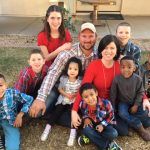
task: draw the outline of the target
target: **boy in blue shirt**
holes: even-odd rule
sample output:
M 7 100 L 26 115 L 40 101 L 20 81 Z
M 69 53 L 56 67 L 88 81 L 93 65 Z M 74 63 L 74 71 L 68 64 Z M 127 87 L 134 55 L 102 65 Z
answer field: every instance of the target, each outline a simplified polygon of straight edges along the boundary
M 31 104 L 33 100 L 33 98 L 32 97 L 25 94 L 21 93 L 15 89 L 7 88 L 7 84 L 5 78 L 1 73 L 0 76 L 0 125 L 3 129 L 5 137 L 5 148 L 8 150 L 19 150 L 20 140 L 20 135 L 19 128 L 17 128 L 22 126 L 22 118 L 25 112 L 26 113 L 27 113 Z M 19 103 L 22 103 L 23 105 L 19 113 L 17 112 L 17 108 Z

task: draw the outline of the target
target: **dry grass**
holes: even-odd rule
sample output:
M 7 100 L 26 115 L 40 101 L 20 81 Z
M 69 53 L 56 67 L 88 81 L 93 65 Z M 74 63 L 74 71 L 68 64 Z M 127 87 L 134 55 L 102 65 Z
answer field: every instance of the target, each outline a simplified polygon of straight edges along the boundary
M 66 150 L 73 150 L 71 149 L 78 150 L 95 150 L 96 148 L 95 146 L 91 144 L 81 148 L 76 143 L 75 146 L 71 148 L 67 147 L 67 142 L 69 134 L 69 129 L 65 128 L 66 127 L 56 126 L 54 127 L 51 134 L 46 142 L 41 142 L 40 140 L 40 136 L 43 130 L 46 123 L 45 121 L 41 120 L 34 120 L 29 124 L 25 124 L 21 129 L 22 138 L 22 142 L 21 146 L 22 150 L 61 150 L 59 149 Z M 27 63 L 28 54 L 31 48 L 14 48 L 8 47 L 10 48 L 0 48 L 0 73 L 4 74 L 8 80 L 10 84 L 10 86 L 12 86 L 20 70 L 21 69 L 28 64 Z M 144 142 L 135 132 L 132 137 L 118 137 L 117 142 L 122 146 L 123 150 L 150 150 L 150 142 Z M 143 52 L 142 57 L 142 59 L 143 63 L 146 59 L 146 55 L 150 52 L 146 51 L 148 52 Z

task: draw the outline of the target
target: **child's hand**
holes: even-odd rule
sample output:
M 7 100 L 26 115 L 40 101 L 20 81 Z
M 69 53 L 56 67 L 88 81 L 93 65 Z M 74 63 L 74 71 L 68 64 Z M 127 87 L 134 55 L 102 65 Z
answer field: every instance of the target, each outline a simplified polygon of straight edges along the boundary
M 93 125 L 90 119 L 88 118 L 87 117 L 84 121 L 84 125 L 83 128 L 87 127 L 88 126 L 92 127 Z
M 97 131 L 101 133 L 103 131 L 104 127 L 101 125 L 97 125 L 96 128 Z
M 20 112 L 16 117 L 15 121 L 14 122 L 14 127 L 21 127 L 22 125 L 22 118 L 24 113 L 22 112 Z
M 75 95 L 74 94 L 66 93 L 66 97 L 71 101 L 75 98 Z
M 135 114 L 136 113 L 138 109 L 138 105 L 133 105 L 130 109 L 130 113 L 133 114 Z

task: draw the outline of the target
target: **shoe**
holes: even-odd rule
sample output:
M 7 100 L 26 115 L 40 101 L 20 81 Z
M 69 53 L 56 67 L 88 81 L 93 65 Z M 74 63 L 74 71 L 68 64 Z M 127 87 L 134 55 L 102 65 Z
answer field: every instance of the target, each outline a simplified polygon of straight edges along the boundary
M 3 140 L 1 136 L 0 137 L 0 150 L 4 150 Z
M 46 141 L 51 130 L 51 128 L 50 128 L 47 126 L 46 126 L 41 136 L 41 141 Z
M 141 136 L 144 141 L 150 141 L 150 133 L 146 131 L 146 130 L 143 126 L 142 124 L 137 130 L 136 128 L 136 130 L 140 136 Z
M 108 150 L 122 150 L 122 148 L 114 141 L 112 141 L 109 145 L 109 146 Z
M 90 142 L 89 138 L 87 138 L 87 137 L 83 135 L 79 137 L 78 140 L 78 145 L 82 147 L 84 144 L 89 144 Z
M 70 137 L 67 143 L 67 146 L 71 147 L 72 145 L 73 147 L 75 142 L 76 136 L 70 136 Z

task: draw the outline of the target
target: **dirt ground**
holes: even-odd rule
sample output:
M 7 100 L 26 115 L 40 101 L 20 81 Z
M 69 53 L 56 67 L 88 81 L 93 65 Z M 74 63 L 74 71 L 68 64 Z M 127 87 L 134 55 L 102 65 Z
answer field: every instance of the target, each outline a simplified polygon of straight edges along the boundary
M 67 143 L 68 138 L 69 134 L 69 129 L 56 125 L 53 129 L 51 134 L 46 142 L 41 142 L 40 139 L 40 135 L 41 135 L 46 123 L 45 121 L 36 119 L 35 120 L 33 119 L 32 121 L 21 128 L 21 134 L 22 138 L 21 147 L 22 150 L 68 150 L 94 150 L 97 148 L 93 145 L 91 144 L 83 147 L 79 147 L 77 143 L 76 143 L 74 147 L 69 148 L 66 143 Z M 0 38 L 0 47 L 32 47 L 30 48 L 36 47 L 36 37 L 32 37 L 13 35 L 1 35 Z M 123 149 L 124 150 L 150 150 L 150 142 L 145 142 L 134 132 L 132 136 L 133 137 L 118 137 L 117 140 L 116 140 Z M 150 40 L 146 39 L 134 39 L 133 41 L 138 44 L 141 48 L 141 49 L 146 51 L 150 51 Z M 74 41 L 78 41 L 76 37 Z M 150 130 L 147 130 L 147 132 L 150 132 Z

